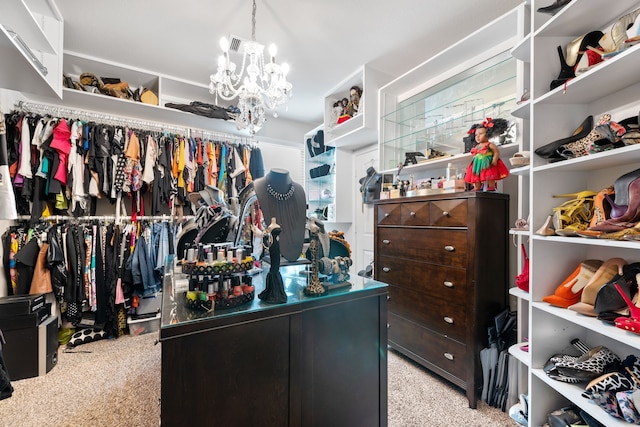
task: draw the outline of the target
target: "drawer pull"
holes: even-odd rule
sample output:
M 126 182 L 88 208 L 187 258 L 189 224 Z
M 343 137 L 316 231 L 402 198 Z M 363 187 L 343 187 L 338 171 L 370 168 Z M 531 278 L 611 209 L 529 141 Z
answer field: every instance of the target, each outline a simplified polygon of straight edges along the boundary
M 387 217 L 391 214 L 387 212 L 387 213 L 384 214 L 385 217 Z
M 390 269 L 389 267 L 383 267 L 382 270 L 387 273 L 391 270 Z
M 453 324 L 454 322 L 453 318 L 446 316 L 443 318 L 446 323 Z
M 450 245 L 446 245 L 444 248 L 445 251 L 452 252 L 455 250 L 455 247 Z
M 454 287 L 454 284 L 452 282 L 448 281 L 444 281 L 443 283 L 445 287 L 452 288 Z
M 415 218 L 416 214 L 416 213 L 412 211 L 410 212 L 410 216 L 414 216 Z
M 387 296 L 387 301 L 391 300 L 390 299 L 390 297 L 388 294 Z
M 455 356 L 450 353 L 446 352 L 445 354 L 444 352 L 444 357 L 448 359 L 449 360 L 453 361 Z
M 382 243 L 386 245 L 390 244 L 390 240 L 386 239 L 385 239 L 381 241 L 383 242 Z
M 443 211 L 442 214 L 443 216 L 447 216 L 447 217 L 449 216 L 449 212 L 447 211 Z

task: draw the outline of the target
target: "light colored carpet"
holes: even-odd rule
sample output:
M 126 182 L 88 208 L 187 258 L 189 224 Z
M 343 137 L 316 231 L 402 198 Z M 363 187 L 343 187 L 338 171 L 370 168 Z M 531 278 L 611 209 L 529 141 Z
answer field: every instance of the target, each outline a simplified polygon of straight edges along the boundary
M 27 427 L 40 426 L 63 427 L 112 427 L 117 426 L 150 427 L 159 425 L 159 417 L 161 345 L 155 345 L 157 334 L 152 333 L 135 337 L 126 336 L 115 340 L 104 340 L 67 350 L 60 348 L 58 365 L 44 376 L 11 382 L 15 390 L 11 398 L 0 401 L 0 427 Z M 470 409 L 463 390 L 441 379 L 394 352 L 389 350 L 388 390 L 389 394 L 389 427 L 436 427 L 445 426 L 486 427 L 515 425 L 505 413 L 479 402 L 477 410 Z

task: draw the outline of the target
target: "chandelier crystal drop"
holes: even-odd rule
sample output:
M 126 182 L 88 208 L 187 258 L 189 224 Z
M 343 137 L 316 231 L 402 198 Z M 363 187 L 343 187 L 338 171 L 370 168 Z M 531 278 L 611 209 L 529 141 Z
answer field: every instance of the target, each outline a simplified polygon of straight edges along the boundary
M 292 93 L 292 84 L 286 80 L 290 68 L 286 63 L 278 64 L 275 59 L 277 48 L 273 43 L 269 48 L 270 61 L 265 64 L 264 55 L 264 46 L 255 40 L 256 8 L 256 2 L 253 0 L 252 19 L 252 40 L 243 42 L 243 58 L 239 73 L 235 63 L 230 60 L 229 51 L 229 41 L 223 36 L 219 42 L 223 53 L 218 59 L 216 74 L 210 74 L 209 92 L 216 95 L 216 105 L 219 97 L 226 101 L 230 101 L 237 97 L 238 101 L 237 107 L 239 111 L 235 121 L 238 130 L 247 129 L 252 136 L 260 130 L 266 120 L 265 114 L 267 110 L 273 111 L 273 116 L 277 118 L 277 107 L 287 102 Z

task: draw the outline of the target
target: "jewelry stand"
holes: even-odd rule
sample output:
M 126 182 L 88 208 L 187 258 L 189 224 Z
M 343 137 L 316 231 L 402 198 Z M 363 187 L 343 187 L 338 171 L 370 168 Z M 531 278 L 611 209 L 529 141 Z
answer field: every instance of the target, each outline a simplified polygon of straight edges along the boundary
M 325 294 L 327 291 L 319 279 L 318 254 L 318 247 L 320 244 L 318 236 L 319 227 L 310 225 L 309 229 L 311 234 L 311 240 L 309 245 L 309 249 L 311 254 L 311 273 L 309 277 L 309 284 L 304 289 L 305 295 L 312 296 L 319 296 Z
M 271 223 L 265 231 L 263 238 L 263 245 L 269 252 L 271 262 L 270 267 L 265 280 L 265 289 L 257 296 L 263 301 L 268 303 L 279 304 L 287 302 L 287 298 L 282 277 L 279 270 L 280 266 L 280 257 L 279 236 L 281 232 L 280 226 L 275 221 L 273 217 Z

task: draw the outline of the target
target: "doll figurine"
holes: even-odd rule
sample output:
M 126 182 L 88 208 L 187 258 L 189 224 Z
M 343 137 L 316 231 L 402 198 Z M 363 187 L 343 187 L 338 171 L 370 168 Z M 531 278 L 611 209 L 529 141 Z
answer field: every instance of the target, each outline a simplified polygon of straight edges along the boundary
M 473 191 L 481 191 L 484 185 L 484 191 L 496 191 L 496 187 L 497 181 L 506 178 L 509 174 L 509 170 L 500 158 L 500 152 L 496 145 L 488 139 L 493 136 L 495 124 L 492 118 L 486 118 L 480 126 L 471 128 L 469 132 L 475 135 L 476 145 L 470 151 L 473 157 L 471 162 L 467 168 L 465 176 L 465 182 L 473 184 Z

